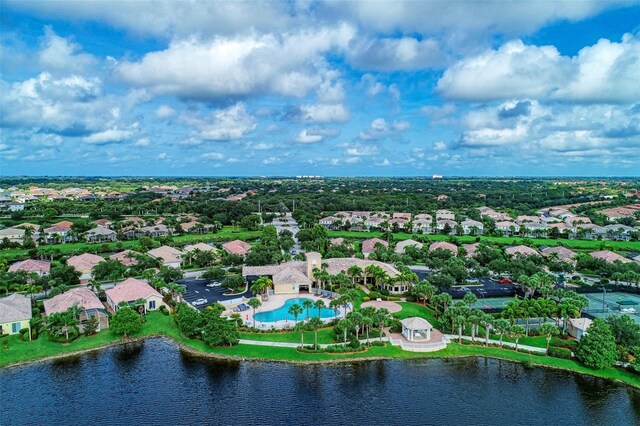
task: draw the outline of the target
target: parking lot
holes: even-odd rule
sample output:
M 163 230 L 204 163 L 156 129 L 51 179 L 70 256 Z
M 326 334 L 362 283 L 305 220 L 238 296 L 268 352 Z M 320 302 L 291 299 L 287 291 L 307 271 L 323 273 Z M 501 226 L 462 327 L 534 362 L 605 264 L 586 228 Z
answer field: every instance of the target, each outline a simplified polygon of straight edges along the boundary
M 177 282 L 187 287 L 183 297 L 186 302 L 192 304 L 195 300 L 202 299 L 207 299 L 206 303 L 194 307 L 201 310 L 217 302 L 236 299 L 244 296 L 248 298 L 252 297 L 251 292 L 247 291 L 240 295 L 225 296 L 224 293 L 229 292 L 228 288 L 222 286 L 214 287 L 206 287 L 212 281 L 199 279 L 187 278 Z
M 454 299 L 462 298 L 466 292 L 471 292 L 479 298 L 490 297 L 506 297 L 515 295 L 515 289 L 513 284 L 500 284 L 496 281 L 488 277 L 478 279 L 478 283 L 470 283 L 466 285 L 455 286 L 447 291 Z M 418 276 L 419 281 L 427 279 L 429 272 L 422 270 L 413 270 Z

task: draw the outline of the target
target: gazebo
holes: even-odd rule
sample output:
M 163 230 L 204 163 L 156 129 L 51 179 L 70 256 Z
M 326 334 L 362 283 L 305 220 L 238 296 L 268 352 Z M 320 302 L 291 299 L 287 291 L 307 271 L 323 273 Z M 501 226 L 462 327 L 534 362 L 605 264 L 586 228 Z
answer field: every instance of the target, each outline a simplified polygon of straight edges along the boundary
M 423 318 L 417 317 L 412 317 L 401 320 L 402 326 L 402 334 L 407 340 L 412 342 L 429 341 L 431 340 L 431 331 L 433 328 L 431 324 Z

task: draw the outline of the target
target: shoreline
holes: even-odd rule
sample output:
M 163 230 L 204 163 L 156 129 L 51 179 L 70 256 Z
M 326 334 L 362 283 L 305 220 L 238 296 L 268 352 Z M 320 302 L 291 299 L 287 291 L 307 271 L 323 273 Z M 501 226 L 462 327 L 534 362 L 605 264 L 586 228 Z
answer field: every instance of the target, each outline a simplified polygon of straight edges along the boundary
M 172 343 L 181 351 L 193 357 L 211 359 L 222 361 L 247 362 L 280 363 L 294 365 L 333 365 L 349 363 L 394 360 L 462 359 L 467 358 L 490 358 L 525 365 L 523 361 L 497 355 L 482 354 L 440 355 L 435 352 L 428 356 L 422 356 L 418 355 L 408 358 L 388 356 L 379 356 L 348 358 L 342 358 L 322 360 L 306 360 L 302 361 L 294 360 L 259 358 L 207 352 L 194 348 L 170 336 L 156 333 L 150 335 L 135 337 L 108 343 L 90 348 L 16 362 L 0 366 L 0 370 L 19 367 L 80 356 L 94 352 L 98 352 L 113 347 L 155 339 L 164 339 Z M 635 389 L 640 390 L 640 384 L 614 378 L 604 377 L 599 375 L 564 367 L 536 363 L 534 358 L 531 363 L 531 367 L 538 367 L 566 371 L 574 374 L 593 377 L 628 386 Z M 473 347 L 476 345 L 463 345 L 467 347 Z

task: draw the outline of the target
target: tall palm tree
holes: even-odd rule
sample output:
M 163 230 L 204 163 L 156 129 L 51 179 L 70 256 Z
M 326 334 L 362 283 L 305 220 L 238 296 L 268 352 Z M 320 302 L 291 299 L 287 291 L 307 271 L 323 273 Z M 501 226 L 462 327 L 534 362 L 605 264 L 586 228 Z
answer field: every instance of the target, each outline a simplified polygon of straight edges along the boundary
M 485 346 L 488 346 L 489 342 L 490 333 L 493 328 L 494 320 L 493 316 L 490 315 L 483 312 L 480 316 L 479 323 L 485 330 Z
M 510 337 L 515 339 L 515 348 L 516 352 L 518 351 L 518 347 L 519 339 L 524 335 L 525 331 L 524 327 L 520 325 L 515 325 L 510 329 L 509 333 Z
M 332 299 L 329 304 L 330 308 L 332 308 L 334 311 L 334 316 L 338 317 L 338 312 L 341 305 L 341 302 L 339 298 L 335 299 Z
M 302 303 L 302 307 L 306 310 L 306 319 L 308 322 L 309 318 L 309 309 L 313 308 L 314 306 L 314 302 L 310 299 L 304 299 Z
M 314 347 L 317 351 L 318 347 L 318 329 L 322 327 L 323 323 L 320 318 L 316 317 L 314 317 L 308 322 L 308 326 L 312 328 L 314 332 Z
M 356 278 L 359 278 L 362 274 L 362 268 L 361 268 L 357 265 L 352 265 L 352 266 L 348 268 L 347 272 L 351 277 L 352 281 L 352 285 L 355 289 L 356 283 Z
M 314 305 L 318 311 L 318 318 L 321 318 L 321 310 L 326 307 L 325 302 L 321 299 L 315 301 Z
M 298 326 L 297 325 L 298 316 L 303 312 L 303 309 L 298 303 L 291 305 L 288 311 L 290 315 L 294 316 L 295 324 L 294 326 Z
M 546 324 L 542 324 L 538 330 L 540 334 L 545 336 L 546 338 L 546 353 L 548 354 L 549 347 L 552 336 L 555 336 L 559 334 L 559 330 L 558 327 L 553 324 L 549 323 L 544 323 Z
M 253 309 L 253 328 L 255 328 L 255 313 L 256 309 L 262 305 L 262 304 L 258 298 L 252 297 L 247 303 L 247 305 Z
M 497 319 L 494 323 L 493 327 L 499 335 L 499 343 L 502 348 L 503 344 L 503 338 L 505 334 L 509 333 L 510 329 L 510 325 L 508 320 L 504 319 Z
M 385 308 L 381 308 L 376 311 L 374 316 L 379 328 L 379 338 L 382 343 L 382 339 L 384 326 L 387 320 L 390 316 L 390 315 L 389 311 Z

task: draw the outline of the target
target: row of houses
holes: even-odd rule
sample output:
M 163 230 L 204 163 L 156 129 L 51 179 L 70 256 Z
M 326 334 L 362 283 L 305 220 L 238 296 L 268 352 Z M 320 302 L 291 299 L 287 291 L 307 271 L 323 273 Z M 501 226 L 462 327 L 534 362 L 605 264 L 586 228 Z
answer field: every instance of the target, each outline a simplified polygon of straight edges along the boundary
M 145 254 L 159 260 L 163 266 L 180 268 L 186 253 L 193 252 L 197 250 L 217 252 L 216 247 L 203 243 L 196 243 L 179 249 L 166 245 L 150 250 Z M 80 284 L 87 284 L 93 277 L 93 269 L 101 262 L 106 261 L 105 257 L 90 253 L 78 254 L 67 259 L 66 263 L 80 273 Z M 48 275 L 52 264 L 48 261 L 33 259 L 28 259 L 16 262 L 9 267 L 10 272 L 23 271 L 40 276 Z M 138 262 L 136 257 L 143 254 L 132 250 L 125 250 L 108 256 L 108 259 L 118 261 L 125 266 L 135 266 Z M 231 254 L 245 256 L 251 249 L 251 245 L 243 241 L 235 240 L 222 245 L 223 250 Z
M 128 279 L 105 291 L 106 299 L 106 306 L 93 291 L 86 287 L 74 288 L 44 301 L 44 316 L 49 316 L 55 313 L 63 313 L 74 307 L 78 308 L 78 318 L 80 332 L 84 332 L 84 326 L 89 319 L 95 316 L 98 320 L 97 332 L 109 328 L 109 318 L 108 311 L 115 312 L 123 305 L 133 305 L 143 313 L 160 309 L 162 305 L 168 308 L 160 293 L 145 281 L 133 278 Z M 0 334 L 18 334 L 21 330 L 30 329 L 30 321 L 32 317 L 31 299 L 18 293 L 0 299 Z

